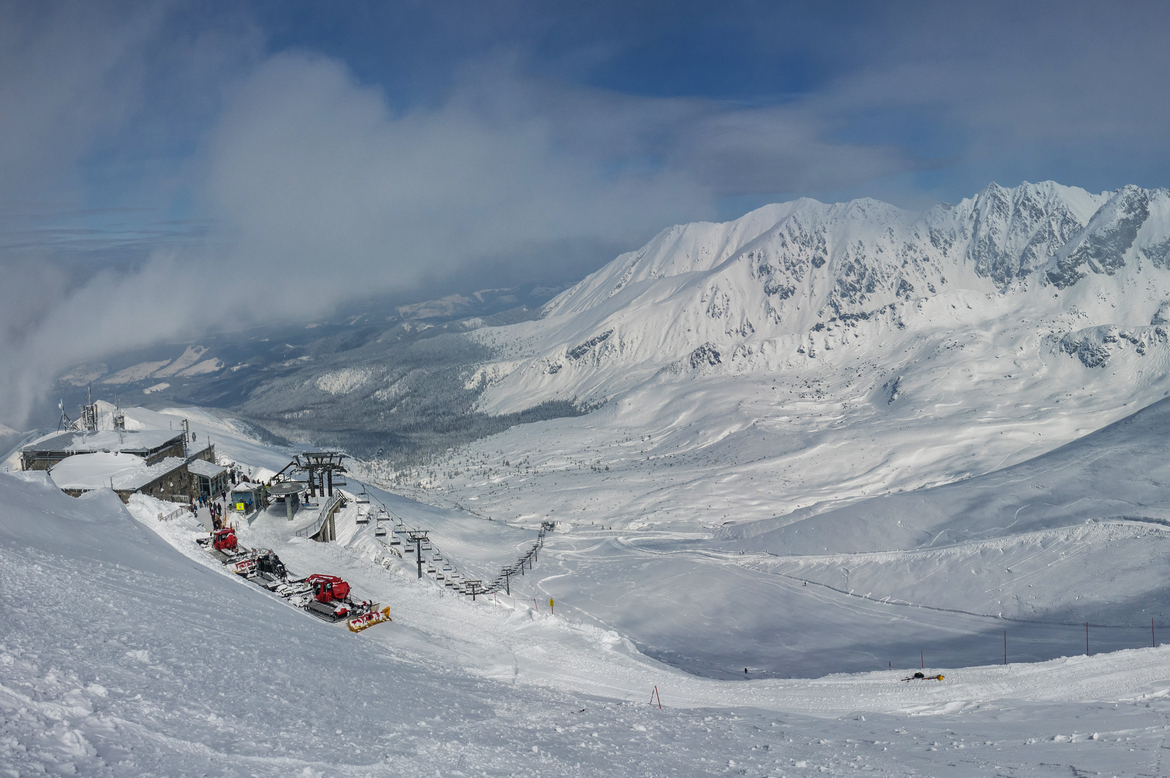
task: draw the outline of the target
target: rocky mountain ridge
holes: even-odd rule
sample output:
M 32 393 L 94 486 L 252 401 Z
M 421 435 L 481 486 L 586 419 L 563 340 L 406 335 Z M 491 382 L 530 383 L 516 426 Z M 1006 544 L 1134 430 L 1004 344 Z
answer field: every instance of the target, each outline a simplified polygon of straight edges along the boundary
M 511 328 L 506 338 L 491 330 L 480 334 L 520 367 L 496 378 L 482 403 L 488 410 L 515 410 L 535 400 L 597 400 L 618 394 L 662 370 L 677 373 L 716 368 L 733 372 L 789 368 L 794 357 L 832 361 L 833 351 L 881 353 L 893 342 L 890 331 L 945 329 L 937 314 L 962 327 L 1029 320 L 1048 336 L 1043 348 L 1079 357 L 1086 367 L 1102 366 L 1120 342 L 1142 353 L 1166 343 L 1165 331 L 1153 320 L 1170 292 L 1170 192 L 1132 187 L 1096 194 L 1050 182 L 1008 188 L 994 184 L 956 205 L 939 204 L 918 215 L 869 198 L 831 205 L 807 199 L 760 208 L 732 222 L 683 224 L 663 231 L 641 249 L 623 255 L 546 304 L 543 319 Z

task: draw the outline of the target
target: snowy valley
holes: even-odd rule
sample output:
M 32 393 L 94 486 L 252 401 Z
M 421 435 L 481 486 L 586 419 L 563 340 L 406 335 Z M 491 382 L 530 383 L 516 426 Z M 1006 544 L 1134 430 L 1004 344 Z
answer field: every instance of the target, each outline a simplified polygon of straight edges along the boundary
M 689 674 L 647 658 L 617 631 L 597 627 L 584 609 L 558 596 L 556 614 L 524 598 L 545 595 L 573 544 L 605 542 L 582 527 L 553 543 L 512 596 L 472 601 L 415 578 L 411 563 L 374 554 L 372 530 L 342 516 L 336 544 L 287 538 L 283 515 L 262 516 L 239 526 L 244 542 L 273 545 L 296 570 L 323 569 L 342 575 L 367 596 L 392 604 L 393 622 L 356 635 L 312 618 L 239 578 L 194 543 L 202 528 L 188 517 L 160 522 L 150 501 L 132 500 L 128 510 L 110 493 L 94 492 L 76 500 L 59 492 L 42 472 L 0 477 L 0 575 L 7 591 L 20 591 L 37 613 L 7 605 L 0 612 L 0 768 L 8 774 L 397 775 L 973 775 L 1034 774 L 1043 765 L 1090 774 L 1161 774 L 1167 705 L 1167 648 L 1134 649 L 1027 664 L 951 667 L 931 661 L 927 673 L 944 673 L 944 680 L 903 682 L 908 666 L 808 679 L 716 680 Z M 531 542 L 533 532 L 372 490 L 371 494 L 411 523 L 427 527 L 448 552 L 486 566 Z M 211 436 L 229 458 L 279 461 L 281 454 L 238 434 L 231 425 L 189 409 L 182 412 L 200 436 Z M 846 599 L 811 587 L 790 592 L 836 610 Z M 834 628 L 805 635 L 814 652 Z M 157 426 L 152 412 L 131 410 L 130 419 Z M 724 643 L 724 656 L 740 656 L 739 647 Z
M 0 609 L 0 770 L 132 774 L 183 772 L 231 775 L 527 774 L 966 775 L 1051 774 L 1162 774 L 1170 673 L 1162 632 L 1170 629 L 1170 192 L 1129 188 L 1097 194 L 1049 183 L 989 188 L 965 201 L 913 214 L 870 199 L 829 206 L 809 199 L 765 207 L 729 223 L 674 226 L 531 311 L 459 318 L 466 305 L 419 305 L 445 321 L 341 320 L 248 366 L 259 345 L 171 344 L 172 355 L 100 373 L 153 408 L 127 408 L 127 427 L 166 429 L 185 418 L 226 457 L 266 479 L 306 446 L 348 447 L 353 477 L 407 523 L 428 529 L 438 545 L 485 580 L 529 546 L 542 522 L 555 522 L 536 563 L 507 596 L 471 601 L 415 576 L 409 559 L 387 555 L 370 528 L 344 513 L 335 543 L 290 538 L 271 515 L 239 523 L 242 543 L 274 548 L 292 567 L 333 570 L 392 610 L 394 621 L 358 635 L 310 619 L 229 574 L 194 544 L 201 527 L 96 493 L 70 499 L 39 472 L 0 476 L 0 578 L 40 609 Z M 178 381 L 222 399 L 217 409 L 173 406 Z M 945 680 L 902 682 L 910 672 L 931 670 Z

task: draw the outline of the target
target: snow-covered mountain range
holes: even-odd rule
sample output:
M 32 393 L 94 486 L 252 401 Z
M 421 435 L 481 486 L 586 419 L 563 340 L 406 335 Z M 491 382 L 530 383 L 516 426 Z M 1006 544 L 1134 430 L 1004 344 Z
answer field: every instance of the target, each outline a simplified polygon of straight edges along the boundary
M 666 229 L 643 248 L 623 255 L 545 305 L 545 319 L 523 328 L 525 362 L 497 381 L 483 401 L 484 408 L 509 411 L 543 399 L 597 400 L 633 387 L 659 371 L 739 373 L 802 368 L 809 359 L 838 365 L 862 355 L 886 358 L 905 340 L 904 333 L 995 324 L 999 327 L 1030 319 L 1034 331 L 1061 337 L 1044 339 L 1043 347 L 1073 354 L 1090 367 L 1104 366 L 1112 352 L 1127 348 L 1140 352 L 1167 343 L 1159 312 L 1170 297 L 1170 192 L 1128 187 L 1102 195 L 1047 182 L 1006 189 L 995 184 L 956 205 L 940 204 L 918 215 L 871 199 L 828 205 L 806 199 L 764 207 L 732 222 L 690 224 Z
M 345 739 L 348 774 L 400 773 L 404 759 L 427 753 L 429 766 L 452 772 L 477 763 L 502 771 L 611 774 L 618 764 L 661 773 L 661 737 L 688 738 L 700 762 L 669 748 L 679 767 L 710 772 L 709 755 L 760 773 L 903 774 L 911 756 L 939 775 L 958 753 L 988 772 L 1069 761 L 1094 771 L 1161 774 L 1161 727 L 1148 727 L 1150 713 L 1166 714 L 1166 568 L 1170 559 L 1170 225 L 1167 192 L 1132 188 L 1096 195 L 1054 184 L 995 187 L 957 205 L 912 214 L 874 201 L 826 205 L 806 200 L 761 209 L 731 223 L 684 225 L 619 258 L 543 306 L 543 317 L 451 322 L 440 335 L 422 337 L 414 324 L 338 323 L 324 337 L 251 346 L 281 356 L 257 366 L 226 358 L 215 344 L 153 367 L 140 383 L 212 381 L 185 366 L 219 359 L 221 391 L 252 419 L 272 419 L 309 437 L 334 422 L 365 426 L 374 446 L 395 444 L 374 422 L 409 416 L 418 435 L 460 430 L 446 453 L 407 464 L 379 456 L 351 464 L 351 477 L 368 479 L 370 493 L 484 578 L 516 555 L 542 521 L 555 521 L 537 564 L 511 583 L 510 599 L 460 600 L 415 575 L 407 558 L 378 563 L 376 527 L 341 517 L 339 543 L 285 542 L 273 525 L 258 521 L 240 529 L 245 543 L 277 549 L 297 569 L 335 570 L 364 592 L 393 604 L 396 621 L 358 641 L 246 592 L 192 543 L 197 525 L 184 518 L 159 524 L 155 507 L 132 519 L 108 494 L 73 501 L 36 474 L 2 479 L 0 578 L 52 606 L 33 620 L 17 610 L 0 614 L 0 705 L 20 714 L 0 729 L 0 763 L 19 772 L 75 763 L 93 773 L 126 767 L 161 772 L 185 759 L 204 772 L 262 772 L 272 748 L 286 749 L 280 773 L 337 763 L 330 750 Z M 220 451 L 264 476 L 290 457 L 220 415 L 184 407 L 167 413 L 128 409 L 130 423 L 163 428 L 184 417 Z M 234 666 L 252 671 L 229 704 L 201 692 L 223 674 L 217 661 L 175 653 L 176 640 L 211 646 L 220 634 L 244 635 L 232 645 Z M 328 684 L 330 678 L 364 678 L 377 689 L 407 689 L 390 707 Z M 52 659 L 78 630 L 103 649 L 59 672 Z M 278 686 L 285 715 L 270 727 L 250 712 Z M 381 712 L 313 728 L 324 698 L 333 716 L 356 705 Z M 482 729 L 511 710 L 544 740 L 507 726 Z M 915 669 L 941 668 L 947 682 L 902 682 Z M 311 672 L 305 656 L 335 656 L 331 673 Z M 743 727 L 712 730 L 719 706 Z M 524 412 L 558 403 L 576 410 L 552 417 Z M 784 726 L 785 748 L 772 750 L 763 733 Z M 622 748 L 595 754 L 595 740 L 622 737 Z M 661 689 L 667 712 L 646 706 L 647 692 Z M 246 746 L 215 751 L 226 731 Z
M 366 472 L 384 485 L 492 518 L 611 532 L 612 541 L 558 539 L 565 548 L 546 590 L 577 603 L 657 656 L 701 673 L 715 673 L 730 634 L 758 666 L 795 673 L 803 660 L 861 667 L 874 660 L 866 643 L 874 633 L 910 635 L 908 625 L 891 622 L 885 603 L 901 602 L 982 620 L 984 652 L 1007 618 L 1059 623 L 1059 644 L 1070 624 L 1103 620 L 1135 630 L 1161 614 L 1164 504 L 1160 486 L 1170 480 L 1157 444 L 1170 393 L 1168 193 L 1129 188 L 1099 196 L 1053 184 L 990 187 L 973 199 L 914 215 L 870 200 L 833 206 L 807 201 L 763 208 L 734 222 L 674 227 L 547 303 L 541 319 L 471 333 L 499 357 L 467 372 L 485 411 L 514 412 L 554 399 L 596 407 L 588 414 L 516 426 L 413 470 L 369 463 Z M 808 592 L 817 585 L 845 595 L 840 654 L 824 640 L 825 602 Z M 743 569 L 730 573 L 720 564 L 739 558 Z M 820 635 L 814 642 L 794 641 L 792 633 Z M 859 616 L 875 602 L 871 624 Z
M 477 407 L 488 413 L 515 412 L 553 400 L 597 409 L 587 416 L 520 426 L 460 451 L 426 472 L 382 474 L 508 516 L 594 512 L 623 527 L 679 522 L 688 527 L 768 519 L 799 509 L 952 481 L 1022 462 L 1107 425 L 1168 395 L 1170 362 L 1166 322 L 1170 315 L 1170 192 L 1126 188 L 1102 195 L 1046 182 L 1006 189 L 993 184 L 973 198 L 916 214 L 871 200 L 829 205 L 807 200 L 768 206 L 727 224 L 694 224 L 667 229 L 642 248 L 617 259 L 547 303 L 541 319 L 469 332 L 497 358 L 467 369 L 467 386 L 481 392 Z M 586 467 L 605 473 L 578 483 L 571 473 Z M 518 475 L 513 464 L 522 458 L 530 465 Z M 491 471 L 497 480 L 468 476 Z

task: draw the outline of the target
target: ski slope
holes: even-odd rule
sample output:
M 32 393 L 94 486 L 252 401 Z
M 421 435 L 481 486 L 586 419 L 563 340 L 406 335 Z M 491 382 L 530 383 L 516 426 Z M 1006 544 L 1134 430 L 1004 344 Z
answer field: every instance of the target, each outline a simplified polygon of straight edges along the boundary
M 1170 673 L 1169 649 L 1148 649 L 1038 664 L 946 669 L 944 682 L 901 683 L 905 670 L 801 680 L 718 681 L 688 675 L 640 655 L 617 635 L 561 616 L 448 596 L 398 570 L 384 568 L 339 544 L 291 543 L 283 552 L 293 568 L 326 567 L 352 581 L 359 592 L 392 603 L 395 621 L 358 635 L 314 619 L 234 577 L 192 544 L 171 545 L 195 526 L 134 519 L 111 493 L 69 499 L 37 477 L 0 476 L 0 574 L 7 592 L 22 592 L 19 606 L 9 597 L 0 612 L 0 769 L 11 776 L 37 773 L 213 775 L 420 775 L 424 774 L 661 775 L 1037 774 L 1053 763 L 1088 774 L 1158 774 L 1162 771 Z M 652 687 L 659 687 L 664 708 L 646 704 Z

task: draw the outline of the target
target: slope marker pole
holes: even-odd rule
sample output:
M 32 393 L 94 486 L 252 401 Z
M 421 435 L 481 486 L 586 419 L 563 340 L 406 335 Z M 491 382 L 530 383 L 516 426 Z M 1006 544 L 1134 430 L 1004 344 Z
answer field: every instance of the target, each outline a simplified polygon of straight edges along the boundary
M 1089 623 L 1085 621 L 1085 628 L 1086 650 L 1086 656 L 1090 655 L 1089 654 Z

